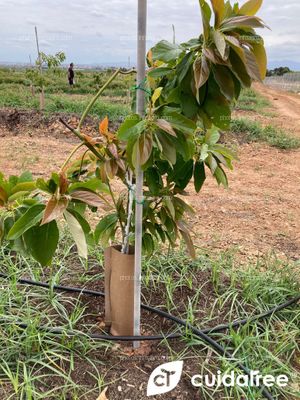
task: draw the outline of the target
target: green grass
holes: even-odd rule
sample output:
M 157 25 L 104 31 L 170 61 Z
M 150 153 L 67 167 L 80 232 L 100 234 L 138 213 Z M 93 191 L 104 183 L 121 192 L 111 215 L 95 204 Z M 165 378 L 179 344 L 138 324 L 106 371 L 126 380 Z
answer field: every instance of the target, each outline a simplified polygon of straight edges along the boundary
M 104 71 L 95 71 L 91 70 L 75 71 L 75 76 L 76 84 L 71 93 L 78 94 L 89 94 L 93 93 L 106 82 L 113 72 L 109 69 Z M 68 83 L 66 70 L 58 70 L 57 72 L 49 71 L 44 71 L 43 75 L 46 81 L 45 90 L 46 93 L 70 93 L 70 89 Z M 22 86 L 30 92 L 30 81 L 26 76 L 26 70 L 24 69 L 0 68 L 0 85 Z M 122 75 L 117 77 L 115 81 L 110 86 L 106 92 L 102 95 L 107 96 L 111 96 L 112 94 L 119 96 L 126 96 L 129 88 L 134 85 L 134 75 Z
M 45 92 L 45 113 L 48 114 L 59 112 L 81 114 L 90 100 L 98 89 L 111 75 L 113 71 L 81 71 L 77 73 L 76 84 L 72 90 L 70 88 L 67 82 L 66 75 L 66 71 L 62 70 L 57 73 L 47 71 L 43 72 L 46 79 Z M 35 89 L 35 94 L 33 97 L 30 87 L 30 82 L 26 77 L 26 71 L 21 69 L 3 69 L 0 69 L 0 107 L 9 107 L 22 109 L 35 110 L 39 110 L 39 97 L 38 88 Z M 93 108 L 91 114 L 101 118 L 107 115 L 112 120 L 116 120 L 125 116 L 130 112 L 132 88 L 134 84 L 134 76 L 130 75 L 120 75 L 114 81 L 97 102 Z
M 245 88 L 247 89 L 243 89 L 240 96 L 237 104 L 235 108 L 238 110 L 251 111 L 256 112 L 261 114 L 265 114 L 264 109 L 271 106 L 271 103 L 265 98 L 259 94 L 254 90 L 250 88 Z
M 66 113 L 72 113 L 81 114 L 84 110 L 91 99 L 93 95 L 80 96 L 78 97 L 71 94 L 54 94 L 46 93 L 45 106 L 45 112 L 50 114 L 59 112 Z M 30 110 L 32 109 L 39 110 L 39 100 L 38 93 L 34 98 L 26 87 L 18 87 L 15 85 L 0 85 L 0 107 L 7 107 L 27 109 Z M 90 113 L 101 118 L 107 115 L 112 121 L 125 116 L 129 113 L 130 109 L 129 102 L 125 103 L 123 99 L 117 100 L 111 100 L 108 98 L 102 98 L 96 102 L 96 103 Z
M 248 141 L 262 141 L 267 143 L 272 146 L 282 149 L 296 149 L 300 147 L 300 139 L 297 138 L 275 127 L 270 125 L 263 127 L 260 123 L 243 118 L 239 119 L 233 119 L 231 123 L 231 132 L 237 135 L 242 134 L 246 135 Z
M 126 379 L 129 384 L 136 384 L 131 376 L 132 361 L 117 348 L 112 349 L 108 343 L 91 341 L 84 336 L 70 338 L 66 335 L 61 338 L 38 330 L 38 325 L 53 326 L 89 332 L 94 331 L 89 308 L 81 296 L 73 296 L 39 288 L 21 286 L 16 283 L 17 278 L 26 277 L 51 283 L 93 287 L 103 280 L 103 254 L 101 249 L 93 250 L 88 263 L 79 261 L 70 240 L 67 236 L 62 238 L 59 251 L 51 268 L 42 268 L 31 260 L 10 254 L 4 246 L 0 250 L 1 272 L 10 275 L 10 281 L 1 280 L 0 303 L 1 318 L 5 318 L 8 323 L 0 325 L 0 394 L 2 399 L 52 399 L 71 400 L 80 399 L 95 400 L 105 385 L 112 388 L 122 383 L 120 370 L 128 369 Z M 161 250 L 143 262 L 143 302 L 162 308 L 200 327 L 207 327 L 260 313 L 299 293 L 299 264 L 280 261 L 273 256 L 260 259 L 257 264 L 240 267 L 233 253 L 229 251 L 216 256 L 199 251 L 197 260 L 192 261 L 180 250 L 166 254 Z M 289 400 L 300 395 L 297 379 L 299 343 L 300 309 L 294 307 L 282 311 L 268 320 L 228 332 L 224 335 L 214 334 L 214 338 L 248 367 L 266 374 L 288 374 L 291 384 L 286 388 L 272 390 L 274 397 Z M 153 360 L 146 356 L 134 359 L 134 365 L 143 370 L 147 362 L 152 369 L 164 361 L 157 361 L 163 356 L 168 360 L 184 359 L 188 371 L 183 378 L 185 391 L 189 384 L 189 375 L 207 371 L 229 371 L 233 364 L 217 355 L 204 343 L 186 331 L 186 338 L 182 341 L 161 343 Z M 205 388 L 197 394 L 197 398 L 210 399 L 261 399 L 260 393 L 246 389 L 214 390 Z M 157 330 L 167 332 L 177 330 L 173 324 L 153 329 L 159 319 L 152 316 L 144 320 L 145 330 L 152 333 Z M 129 392 L 126 398 L 146 399 L 145 386 L 142 391 Z M 20 320 L 30 325 L 25 331 L 14 325 L 13 320 Z M 140 379 L 146 384 L 149 376 L 141 374 Z M 117 400 L 125 398 L 122 391 Z

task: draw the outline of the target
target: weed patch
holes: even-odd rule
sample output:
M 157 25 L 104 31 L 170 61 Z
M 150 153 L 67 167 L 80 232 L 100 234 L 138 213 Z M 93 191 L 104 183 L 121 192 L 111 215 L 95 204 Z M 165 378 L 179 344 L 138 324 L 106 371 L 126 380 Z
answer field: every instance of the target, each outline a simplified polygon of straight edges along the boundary
M 269 125 L 265 127 L 261 126 L 261 124 L 257 122 L 242 118 L 240 119 L 233 119 L 231 123 L 231 132 L 237 135 L 242 134 L 246 135 L 247 141 L 262 141 L 267 143 L 272 146 L 282 149 L 296 149 L 300 147 L 300 139 L 296 138 L 273 126 Z

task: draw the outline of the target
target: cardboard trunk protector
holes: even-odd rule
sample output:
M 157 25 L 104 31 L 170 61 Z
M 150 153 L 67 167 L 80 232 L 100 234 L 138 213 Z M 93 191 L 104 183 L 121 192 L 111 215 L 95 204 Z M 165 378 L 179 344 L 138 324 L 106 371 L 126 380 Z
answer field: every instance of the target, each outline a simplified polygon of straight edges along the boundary
M 133 335 L 134 313 L 134 249 L 130 247 L 130 254 L 121 254 L 121 246 L 115 246 L 105 249 L 104 253 L 105 275 L 105 322 L 107 327 L 110 327 L 110 331 L 112 335 L 119 336 L 123 335 L 128 336 Z

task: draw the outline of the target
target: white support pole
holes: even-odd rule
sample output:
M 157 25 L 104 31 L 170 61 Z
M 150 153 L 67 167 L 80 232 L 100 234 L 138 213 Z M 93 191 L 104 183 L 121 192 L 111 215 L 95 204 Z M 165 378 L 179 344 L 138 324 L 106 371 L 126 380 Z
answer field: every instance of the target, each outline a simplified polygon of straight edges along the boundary
M 135 271 L 134 284 L 135 288 L 134 297 L 134 335 L 140 335 L 141 296 L 141 272 L 142 250 L 142 229 L 143 207 L 143 172 L 140 167 L 136 167 L 136 196 L 135 219 Z M 138 0 L 138 26 L 137 49 L 137 87 L 143 86 L 145 78 L 146 58 L 146 38 L 147 16 L 147 0 Z M 142 90 L 137 90 L 137 113 L 143 117 L 145 110 L 145 92 Z M 140 344 L 138 341 L 133 343 L 134 348 L 138 348 Z M 137 165 L 139 165 L 139 155 L 138 153 L 137 161 Z

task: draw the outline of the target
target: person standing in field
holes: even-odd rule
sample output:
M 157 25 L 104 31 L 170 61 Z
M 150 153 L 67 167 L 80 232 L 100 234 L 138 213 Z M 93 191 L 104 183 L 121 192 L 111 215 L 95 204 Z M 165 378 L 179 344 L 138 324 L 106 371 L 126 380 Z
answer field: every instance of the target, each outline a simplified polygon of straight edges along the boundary
M 68 69 L 68 79 L 70 87 L 73 87 L 74 83 L 74 81 L 75 73 L 73 67 L 74 69 L 74 65 L 75 64 L 71 63 Z

